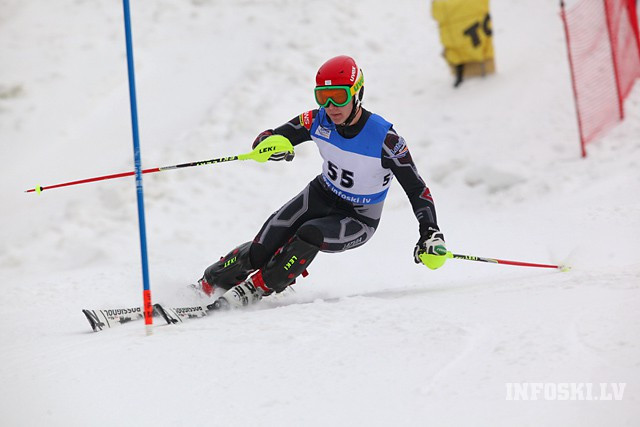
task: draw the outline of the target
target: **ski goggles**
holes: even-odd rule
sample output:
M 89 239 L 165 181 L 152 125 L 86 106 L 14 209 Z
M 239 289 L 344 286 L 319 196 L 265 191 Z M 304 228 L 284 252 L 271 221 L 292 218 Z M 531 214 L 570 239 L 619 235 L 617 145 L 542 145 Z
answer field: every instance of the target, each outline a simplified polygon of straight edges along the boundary
M 341 107 L 347 105 L 351 100 L 354 94 L 351 87 L 347 86 L 323 86 L 315 88 L 315 99 L 319 106 L 326 108 L 330 102 L 336 106 Z
M 351 101 L 353 97 L 363 85 L 364 81 L 362 77 L 352 86 L 320 86 L 315 88 L 315 98 L 318 105 L 325 108 L 331 103 L 338 107 L 342 107 L 346 105 Z

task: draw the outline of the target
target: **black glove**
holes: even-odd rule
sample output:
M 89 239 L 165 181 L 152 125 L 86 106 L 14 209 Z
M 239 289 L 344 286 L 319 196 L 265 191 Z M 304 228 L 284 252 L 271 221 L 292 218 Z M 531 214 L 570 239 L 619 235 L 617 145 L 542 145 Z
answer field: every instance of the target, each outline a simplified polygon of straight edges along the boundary
M 414 250 L 414 262 L 419 264 L 423 262 L 418 256 L 422 254 L 439 255 L 445 255 L 447 251 L 443 233 L 435 227 L 430 227 L 425 231 L 416 244 Z
M 295 153 L 289 152 L 280 152 L 274 154 L 270 156 L 268 160 L 271 161 L 281 161 L 283 160 L 287 161 L 291 161 L 295 158 Z

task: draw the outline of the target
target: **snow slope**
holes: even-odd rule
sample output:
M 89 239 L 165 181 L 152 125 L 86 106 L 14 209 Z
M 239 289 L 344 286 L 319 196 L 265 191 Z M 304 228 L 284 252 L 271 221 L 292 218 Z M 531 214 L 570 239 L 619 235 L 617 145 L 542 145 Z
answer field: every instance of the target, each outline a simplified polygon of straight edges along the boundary
M 311 91 L 317 67 L 334 54 L 355 56 L 366 76 L 365 107 L 389 119 L 406 141 L 436 200 L 441 227 L 453 252 L 545 263 L 570 263 L 569 273 L 452 260 L 435 272 L 414 265 L 411 254 L 417 237 L 416 223 L 401 187 L 394 183 L 375 239 L 362 248 L 339 255 L 320 255 L 293 292 L 268 299 L 252 311 L 222 314 L 172 327 L 158 325 L 149 337 L 140 322 L 95 334 L 79 310 L 141 304 L 141 280 L 134 180 L 123 179 L 32 194 L 22 193 L 28 188 L 133 169 L 121 2 L 101 0 L 0 0 L 0 135 L 2 220 L 0 255 L 2 318 L 0 325 L 0 424 L 8 426 L 155 425 L 338 425 L 567 426 L 636 425 L 640 414 L 640 137 L 640 88 L 638 84 L 626 103 L 626 120 L 589 148 L 589 158 L 580 159 L 563 32 L 556 2 L 493 0 L 492 13 L 498 74 L 452 87 L 427 1 L 351 1 L 298 2 L 291 0 L 168 0 L 131 3 L 144 168 L 244 153 L 257 133 L 314 107 Z M 252 238 L 266 217 L 319 173 L 320 159 L 313 144 L 303 144 L 292 163 L 234 163 L 147 175 L 144 181 L 153 300 L 170 304 L 194 302 L 183 286 L 199 278 L 204 268 L 234 245 Z M 626 383 L 622 401 L 508 401 L 507 383 Z

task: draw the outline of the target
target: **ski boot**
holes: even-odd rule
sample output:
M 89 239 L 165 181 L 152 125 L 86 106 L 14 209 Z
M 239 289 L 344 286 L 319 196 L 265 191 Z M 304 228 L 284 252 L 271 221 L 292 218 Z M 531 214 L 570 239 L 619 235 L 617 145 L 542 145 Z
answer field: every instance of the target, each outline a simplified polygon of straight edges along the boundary
M 238 308 L 257 303 L 265 296 L 274 292 L 279 293 L 294 283 L 297 275 L 307 276 L 306 268 L 318 252 L 319 248 L 295 236 L 275 254 L 266 266 L 241 283 L 233 287 L 214 302 L 207 307 L 212 310 Z
M 252 276 L 229 290 L 216 300 L 214 303 L 207 306 L 208 310 L 225 310 L 241 308 L 259 302 L 263 296 L 270 295 L 273 291 L 266 286 L 262 277 L 262 272 L 259 271 Z
M 250 273 L 254 271 L 251 266 L 250 257 L 250 252 L 251 242 L 247 242 L 235 248 L 206 269 L 202 278 L 197 281 L 197 283 L 189 285 L 200 298 L 205 299 L 211 298 L 214 294 L 216 289 L 229 290 L 234 286 L 244 281 Z
M 199 297 L 204 298 L 210 298 L 214 295 L 215 287 L 209 284 L 203 276 L 202 278 L 198 280 L 196 284 L 192 284 L 188 286 L 193 289 Z

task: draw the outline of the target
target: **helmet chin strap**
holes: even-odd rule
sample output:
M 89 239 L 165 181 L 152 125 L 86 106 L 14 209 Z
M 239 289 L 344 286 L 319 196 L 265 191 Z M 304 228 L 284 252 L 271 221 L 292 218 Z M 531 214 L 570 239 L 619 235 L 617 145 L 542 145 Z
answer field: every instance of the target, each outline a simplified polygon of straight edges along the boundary
M 353 102 L 353 108 L 351 113 L 343 123 L 336 126 L 341 126 L 346 127 L 351 125 L 353 123 L 351 123 L 354 119 L 358 112 L 361 107 L 360 105 L 356 105 L 356 101 L 354 97 Z

